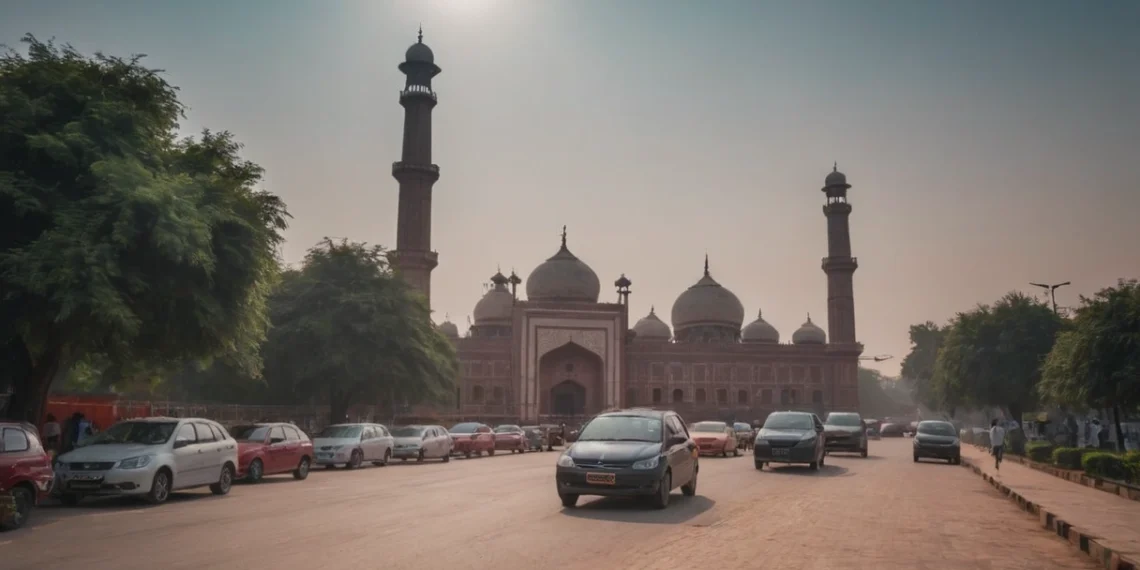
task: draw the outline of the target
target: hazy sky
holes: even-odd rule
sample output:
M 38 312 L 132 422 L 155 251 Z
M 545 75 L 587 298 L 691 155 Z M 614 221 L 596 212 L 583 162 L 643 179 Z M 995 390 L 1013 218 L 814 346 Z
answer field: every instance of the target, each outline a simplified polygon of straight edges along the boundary
M 706 250 L 714 277 L 742 298 L 749 321 L 760 307 L 786 340 L 808 314 L 826 325 L 826 281 L 819 264 L 827 250 L 821 183 L 835 160 L 850 181 L 858 336 L 869 354 L 895 355 L 880 368 L 894 374 L 908 349 L 908 324 L 938 320 L 1032 282 L 1074 282 L 1058 296 L 1061 306 L 1140 271 L 1136 221 L 1140 206 L 1140 1 L 897 1 L 689 2 L 655 0 L 178 1 L 0 0 L 0 42 L 14 44 L 25 32 L 112 54 L 146 53 L 151 66 L 164 68 L 190 108 L 186 130 L 232 130 L 246 145 L 246 156 L 268 169 L 265 188 L 284 197 L 294 217 L 284 255 L 293 262 L 324 235 L 394 246 L 397 195 L 389 164 L 400 157 L 403 77 L 396 68 L 421 22 L 439 66 L 434 158 L 443 171 L 434 193 L 433 246 L 441 256 L 432 281 L 437 322 L 447 314 L 462 328 L 496 267 L 526 275 L 557 250 L 561 225 L 568 225 L 570 249 L 598 272 L 606 301 L 617 298 L 610 284 L 623 272 L 632 279 L 631 323 L 655 305 L 666 320 L 675 297 L 699 278 Z

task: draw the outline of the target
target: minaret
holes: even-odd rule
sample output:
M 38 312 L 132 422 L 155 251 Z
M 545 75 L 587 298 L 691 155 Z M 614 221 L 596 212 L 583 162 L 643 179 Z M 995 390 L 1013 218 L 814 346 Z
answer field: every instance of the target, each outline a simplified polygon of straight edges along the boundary
M 430 300 L 430 273 L 438 264 L 438 254 L 431 250 L 431 209 L 433 184 L 439 179 L 439 167 L 432 163 L 431 119 L 438 98 L 431 86 L 431 79 L 442 71 L 434 62 L 433 52 L 423 41 L 422 27 L 416 43 L 407 50 L 405 61 L 398 66 L 400 71 L 406 75 L 406 86 L 400 93 L 399 101 L 405 110 L 402 153 L 401 160 L 392 164 L 392 174 L 399 184 L 398 222 L 396 248 L 390 257 L 393 264 L 407 282 L 420 291 Z
M 857 260 L 851 254 L 849 219 L 852 208 L 847 201 L 847 192 L 851 187 L 847 182 L 844 174 L 838 171 L 836 164 L 825 180 L 825 185 L 822 189 L 827 198 L 823 211 L 827 219 L 828 237 L 828 256 L 822 260 L 822 268 L 828 277 L 828 332 L 829 342 L 835 344 L 856 344 L 853 290 L 853 274 L 857 268 Z

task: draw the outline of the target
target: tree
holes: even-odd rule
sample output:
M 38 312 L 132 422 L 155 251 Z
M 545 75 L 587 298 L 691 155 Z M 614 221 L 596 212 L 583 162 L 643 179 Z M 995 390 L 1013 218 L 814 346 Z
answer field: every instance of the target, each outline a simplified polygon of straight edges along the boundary
M 266 377 L 270 387 L 287 389 L 298 395 L 329 404 L 332 422 L 343 419 L 352 403 L 384 401 L 394 410 L 396 405 L 448 401 L 454 396 L 459 363 L 452 343 L 433 325 L 426 299 L 391 271 L 383 248 L 345 241 L 326 240 L 309 250 L 301 269 L 287 272 L 271 301 L 272 329 L 265 349 Z
M 1122 410 L 1133 411 L 1140 407 L 1140 284 L 1135 280 L 1120 280 L 1116 287 L 1103 289 L 1090 298 L 1082 297 L 1070 329 L 1061 333 L 1043 365 L 1043 379 L 1038 389 L 1045 400 L 1060 404 L 1113 410 L 1117 441 L 1124 441 L 1120 421 Z
M 946 334 L 946 329 L 932 322 L 928 321 L 924 323 L 910 326 L 909 338 L 912 345 L 910 351 L 902 361 L 901 375 L 912 385 L 916 400 L 928 407 L 941 410 L 948 403 L 946 398 L 937 392 L 931 383 L 938 354 Z M 953 415 L 953 405 L 946 409 Z
M 53 382 L 81 361 L 105 360 L 102 377 L 112 382 L 156 366 L 179 366 L 187 361 L 222 356 L 255 373 L 260 367 L 258 349 L 267 329 L 266 302 L 277 272 L 276 252 L 289 214 L 278 197 L 255 189 L 263 169 L 239 157 L 240 146 L 229 133 L 206 132 L 198 139 L 177 139 L 176 130 L 184 108 L 160 71 L 141 66 L 141 57 L 84 56 L 70 47 L 41 42 L 29 35 L 24 38 L 28 56 L 9 50 L 0 59 L 0 335 L 15 366 L 6 368 L 13 390 L 8 416 L 37 422 Z
M 885 387 L 895 380 L 883 376 L 881 372 L 859 366 L 858 371 L 858 383 L 860 411 L 865 417 L 883 418 L 895 415 L 905 408 L 904 404 L 892 398 Z
M 1013 292 L 1008 294 L 991 306 L 979 306 L 973 310 L 958 314 L 948 327 L 936 360 L 931 386 L 933 392 L 946 409 L 962 405 L 975 407 L 998 406 L 1008 410 L 1012 417 L 1019 421 L 1023 412 L 1037 406 L 1037 385 L 1040 380 L 1042 361 L 1053 347 L 1056 336 L 1063 326 L 1062 320 L 1045 304 L 1021 293 Z

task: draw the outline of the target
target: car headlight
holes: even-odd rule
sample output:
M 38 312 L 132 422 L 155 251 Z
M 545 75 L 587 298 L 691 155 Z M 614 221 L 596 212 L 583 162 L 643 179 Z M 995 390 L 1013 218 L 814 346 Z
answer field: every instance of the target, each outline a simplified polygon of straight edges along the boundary
M 636 470 L 648 470 L 656 468 L 659 464 L 659 456 L 655 456 L 650 458 L 638 461 L 632 464 L 632 468 Z
M 568 454 L 564 454 L 559 457 L 557 464 L 560 467 L 575 467 L 575 462 Z
M 812 433 L 810 435 L 806 435 L 799 441 L 797 445 L 806 447 L 815 445 L 817 438 L 816 434 Z
M 150 463 L 152 456 L 147 455 L 125 459 L 119 462 L 118 467 L 120 469 L 139 469 L 145 467 Z

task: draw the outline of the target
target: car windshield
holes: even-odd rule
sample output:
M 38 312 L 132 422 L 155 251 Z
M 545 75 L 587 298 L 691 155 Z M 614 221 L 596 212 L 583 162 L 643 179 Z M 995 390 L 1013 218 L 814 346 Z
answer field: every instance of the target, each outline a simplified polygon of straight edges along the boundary
M 615 415 L 597 417 L 587 423 L 578 436 L 578 441 L 631 441 L 656 443 L 661 441 L 662 429 L 661 419 L 641 416 L 625 416 Z
M 744 423 L 738 423 L 734 424 L 734 426 L 735 431 L 747 431 L 751 430 L 751 428 L 748 424 Z
M 362 426 L 352 425 L 336 425 L 330 426 L 323 429 L 318 436 L 319 438 L 336 439 L 359 438 L 362 433 Z
M 234 427 L 231 433 L 236 441 L 253 441 L 260 442 L 265 440 L 270 428 L 269 426 L 245 425 Z
M 956 436 L 957 434 L 953 425 L 945 422 L 920 422 L 916 431 L 920 434 L 943 436 Z
M 425 431 L 426 428 L 417 426 L 405 426 L 396 428 L 391 431 L 392 436 L 397 438 L 416 437 L 421 437 Z
M 699 422 L 692 425 L 690 429 L 691 432 L 710 432 L 717 433 L 724 432 L 728 426 L 722 422 Z
M 814 429 L 814 425 L 810 416 L 806 414 L 786 413 L 774 413 L 769 416 L 763 425 L 764 429 L 777 430 L 810 430 Z
M 495 428 L 494 431 L 496 433 L 514 433 L 520 431 L 520 429 L 518 426 L 510 425 L 503 425 Z
M 474 433 L 482 425 L 477 423 L 463 423 L 453 426 L 449 431 L 452 433 Z
M 828 415 L 826 422 L 827 425 L 852 427 L 851 426 L 860 426 L 860 418 L 858 414 L 844 413 L 833 413 Z
M 129 443 L 149 445 L 160 445 L 165 443 L 171 438 L 178 422 L 155 422 L 127 421 L 115 424 L 105 431 L 98 434 L 88 441 L 87 445 Z

